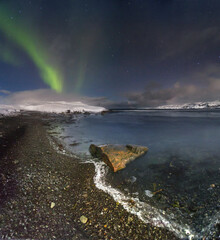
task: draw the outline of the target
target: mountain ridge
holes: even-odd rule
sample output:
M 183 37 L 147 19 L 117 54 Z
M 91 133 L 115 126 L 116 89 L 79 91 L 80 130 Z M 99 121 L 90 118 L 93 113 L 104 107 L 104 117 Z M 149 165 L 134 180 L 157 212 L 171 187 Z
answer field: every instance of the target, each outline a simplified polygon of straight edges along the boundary
M 177 109 L 220 109 L 220 100 L 216 100 L 216 101 L 197 102 L 193 103 L 177 104 L 169 105 L 165 105 L 157 107 L 155 108 L 158 109 L 168 109 L 166 110 L 170 109 L 174 109 L 172 110 Z

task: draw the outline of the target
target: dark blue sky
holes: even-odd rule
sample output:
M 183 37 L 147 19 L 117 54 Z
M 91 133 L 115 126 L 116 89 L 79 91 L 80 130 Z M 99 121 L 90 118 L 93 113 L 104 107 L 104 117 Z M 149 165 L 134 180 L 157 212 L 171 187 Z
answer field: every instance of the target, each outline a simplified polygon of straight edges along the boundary
M 55 66 L 62 72 L 64 84 L 64 93 L 77 93 L 83 95 L 95 97 L 103 96 L 114 101 L 129 103 L 136 105 L 147 106 L 164 104 L 176 102 L 211 100 L 217 99 L 220 91 L 220 71 L 218 70 L 220 61 L 220 17 L 219 13 L 220 5 L 219 0 L 137 0 L 124 1 L 116 0 L 63 0 L 4 0 L 4 6 L 11 12 L 10 21 L 21 22 L 36 35 Z M 2 58 L 0 62 L 0 89 L 5 89 L 11 91 L 19 91 L 49 87 L 44 83 L 34 62 L 16 43 L 12 42 L 5 36 L 4 32 L 0 30 L 0 50 L 8 48 L 17 62 L 12 64 Z

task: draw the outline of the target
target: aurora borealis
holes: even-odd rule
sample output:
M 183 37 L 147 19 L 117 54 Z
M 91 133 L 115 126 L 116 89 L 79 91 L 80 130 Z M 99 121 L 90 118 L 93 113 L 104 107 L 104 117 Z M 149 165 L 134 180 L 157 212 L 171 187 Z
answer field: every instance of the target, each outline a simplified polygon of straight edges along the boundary
M 220 87 L 220 73 L 219 69 L 220 59 L 219 45 L 220 45 L 219 30 L 220 18 L 218 11 L 220 4 L 218 0 L 207 1 L 203 0 L 151 0 L 147 1 L 139 0 L 131 0 L 127 1 L 115 0 L 102 1 L 96 0 L 68 0 L 62 1 L 38 0 L 3 0 L 0 5 L 0 89 L 14 92 L 19 91 L 49 88 L 63 94 L 76 94 L 102 100 L 98 104 L 112 104 L 117 107 L 155 106 L 167 104 L 201 101 L 205 100 L 209 101 L 218 99 Z
M 29 56 L 36 66 L 43 81 L 47 84 L 54 90 L 61 93 L 62 89 L 63 81 L 61 73 L 58 72 L 55 67 L 51 66 L 49 62 L 49 58 L 46 53 L 46 51 L 40 43 L 36 35 L 29 30 L 25 29 L 25 27 L 18 23 L 16 23 L 10 19 L 10 15 L 7 9 L 0 5 L 0 29 L 5 35 L 8 39 L 16 44 Z M 5 61 L 9 63 L 14 63 L 11 56 L 9 51 L 6 51 L 2 56 Z

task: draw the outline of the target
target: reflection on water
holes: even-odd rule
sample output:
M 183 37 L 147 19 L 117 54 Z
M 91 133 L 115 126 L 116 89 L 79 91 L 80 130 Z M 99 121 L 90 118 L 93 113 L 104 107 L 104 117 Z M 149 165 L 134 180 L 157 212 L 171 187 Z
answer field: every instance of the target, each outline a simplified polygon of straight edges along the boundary
M 156 207 L 165 211 L 169 216 L 173 217 L 181 223 L 188 223 L 196 232 L 200 232 L 211 223 L 214 218 L 218 218 L 220 203 L 219 199 L 220 193 L 220 150 L 219 146 L 220 142 L 220 111 L 201 112 L 155 111 L 127 111 L 123 112 L 117 112 L 104 115 L 93 115 L 83 118 L 73 124 L 62 123 L 62 136 L 70 136 L 64 139 L 65 143 L 69 145 L 71 150 L 79 152 L 88 152 L 88 148 L 91 143 L 98 144 L 110 143 L 117 144 L 134 144 L 148 146 L 149 152 L 144 156 L 131 163 L 127 168 L 115 174 L 109 171 L 107 179 L 112 185 L 133 196 L 138 196 L 140 200 L 144 201 Z

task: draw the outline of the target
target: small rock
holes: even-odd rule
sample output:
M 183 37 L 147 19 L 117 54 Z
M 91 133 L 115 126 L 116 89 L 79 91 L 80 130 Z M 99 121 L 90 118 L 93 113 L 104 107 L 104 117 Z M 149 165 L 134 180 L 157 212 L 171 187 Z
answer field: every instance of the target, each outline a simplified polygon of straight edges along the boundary
M 7 179 L 3 173 L 0 174 L 1 176 L 1 178 L 4 183 L 5 181 L 6 183 Z
M 88 195 L 87 193 L 83 193 L 82 195 L 85 199 L 86 197 L 87 199 Z
M 135 205 L 135 201 L 132 199 L 131 199 L 128 201 L 131 206 L 134 206 Z
M 128 223 L 132 222 L 133 220 L 133 218 L 129 216 L 128 219 Z
M 145 195 L 149 197 L 153 197 L 155 195 L 149 190 L 145 190 Z
M 74 142 L 68 145 L 75 147 L 74 146 L 80 145 L 79 144 L 81 143 L 75 142 Z
M 55 203 L 53 202 L 51 202 L 51 207 L 50 205 L 51 209 L 55 207 Z
M 89 219 L 85 216 L 83 214 L 80 218 L 80 220 L 84 225 L 88 220 Z
M 128 183 L 134 184 L 132 183 L 136 182 L 137 178 L 134 176 L 130 176 L 132 177 L 125 181 Z

